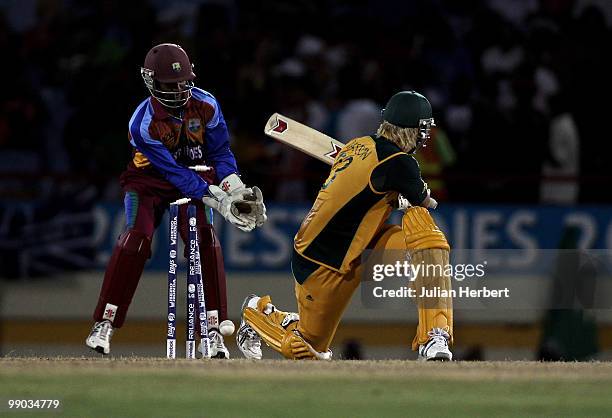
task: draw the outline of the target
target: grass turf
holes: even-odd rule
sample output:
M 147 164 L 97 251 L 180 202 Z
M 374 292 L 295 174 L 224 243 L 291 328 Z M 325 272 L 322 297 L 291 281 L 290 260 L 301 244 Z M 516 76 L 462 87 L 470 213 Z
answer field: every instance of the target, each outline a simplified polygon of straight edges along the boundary
M 524 416 L 535 417 L 612 416 L 612 401 L 609 388 L 612 381 L 612 363 L 463 362 L 445 363 L 419 363 L 412 361 L 353 361 L 311 362 L 271 361 L 253 362 L 242 360 L 218 361 L 197 361 L 129 358 L 103 359 L 76 359 L 58 358 L 48 359 L 15 358 L 0 360 L 0 416 L 15 417 L 265 417 L 384 417 L 428 416 L 433 417 Z M 62 404 L 61 410 L 9 411 L 6 406 L 8 399 L 60 399 Z

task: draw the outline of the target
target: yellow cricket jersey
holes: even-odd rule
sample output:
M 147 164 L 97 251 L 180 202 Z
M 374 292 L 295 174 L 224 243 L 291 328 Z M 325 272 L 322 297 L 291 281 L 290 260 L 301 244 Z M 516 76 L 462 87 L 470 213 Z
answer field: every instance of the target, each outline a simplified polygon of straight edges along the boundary
M 342 273 L 347 271 L 353 261 L 359 258 L 377 232 L 386 222 L 397 201 L 398 193 L 402 193 L 412 204 L 419 204 L 426 198 L 426 185 L 421 178 L 416 160 L 391 142 L 383 138 L 367 136 L 352 140 L 343 147 L 336 158 L 329 176 L 323 185 L 314 203 L 294 239 L 294 249 L 300 256 L 312 262 Z

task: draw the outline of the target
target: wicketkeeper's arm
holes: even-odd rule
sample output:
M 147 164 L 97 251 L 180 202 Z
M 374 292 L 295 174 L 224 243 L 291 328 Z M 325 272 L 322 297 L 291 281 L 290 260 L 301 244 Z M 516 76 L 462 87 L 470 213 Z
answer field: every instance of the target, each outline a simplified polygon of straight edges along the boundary
M 158 140 L 152 138 L 146 130 L 140 130 L 133 126 L 130 132 L 130 138 L 133 146 L 147 158 L 153 167 L 160 172 L 163 176 L 186 196 L 193 198 L 199 199 L 208 192 L 208 183 L 193 171 L 188 168 L 178 164 L 168 149 Z

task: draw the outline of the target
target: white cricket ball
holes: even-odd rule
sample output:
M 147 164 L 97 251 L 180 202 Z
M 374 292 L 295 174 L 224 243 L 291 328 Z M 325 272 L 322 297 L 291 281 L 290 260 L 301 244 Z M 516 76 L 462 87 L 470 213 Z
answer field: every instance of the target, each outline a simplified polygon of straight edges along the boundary
M 225 320 L 220 323 L 219 328 L 220 333 L 224 336 L 230 336 L 234 333 L 235 329 L 235 327 L 234 323 L 230 320 Z

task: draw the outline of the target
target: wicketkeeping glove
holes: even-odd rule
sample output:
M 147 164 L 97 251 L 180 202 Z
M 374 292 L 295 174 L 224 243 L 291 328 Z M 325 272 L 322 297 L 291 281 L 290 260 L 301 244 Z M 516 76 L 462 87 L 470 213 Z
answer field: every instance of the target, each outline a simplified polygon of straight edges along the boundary
M 237 174 L 231 174 L 225 178 L 219 183 L 222 190 L 231 195 L 240 195 L 241 199 L 234 204 L 238 212 L 237 216 L 242 219 L 249 222 L 255 222 L 257 227 L 261 227 L 267 219 L 265 205 L 263 201 L 263 196 L 261 190 L 257 187 L 246 187 L 240 178 Z
M 256 226 L 261 227 L 265 222 L 267 220 L 266 209 L 265 205 L 263 201 L 263 196 L 261 190 L 256 186 L 251 188 L 253 192 L 255 197 L 255 201 L 252 205 L 252 212 L 255 217 Z
M 204 196 L 202 200 L 204 204 L 218 211 L 226 220 L 234 225 L 241 230 L 247 232 L 252 231 L 256 225 L 255 217 L 251 216 L 242 216 L 237 206 L 246 201 L 244 200 L 244 194 L 248 195 L 252 194 L 246 189 L 230 194 L 227 193 L 219 187 L 214 185 L 210 185 L 208 191 L 208 195 Z

